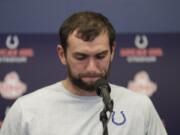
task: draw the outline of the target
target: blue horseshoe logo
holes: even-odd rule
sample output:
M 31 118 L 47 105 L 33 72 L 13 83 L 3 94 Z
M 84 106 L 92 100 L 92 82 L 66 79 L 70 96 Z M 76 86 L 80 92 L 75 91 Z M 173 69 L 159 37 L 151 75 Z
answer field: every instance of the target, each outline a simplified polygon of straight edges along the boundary
M 113 110 L 112 115 L 112 121 L 115 125 L 119 126 L 123 125 L 126 121 L 126 117 L 123 111 L 120 112 L 121 116 L 122 114 L 123 119 L 123 120 L 124 121 L 120 122 L 115 121 L 115 117 L 113 116 L 115 116 L 115 112 Z

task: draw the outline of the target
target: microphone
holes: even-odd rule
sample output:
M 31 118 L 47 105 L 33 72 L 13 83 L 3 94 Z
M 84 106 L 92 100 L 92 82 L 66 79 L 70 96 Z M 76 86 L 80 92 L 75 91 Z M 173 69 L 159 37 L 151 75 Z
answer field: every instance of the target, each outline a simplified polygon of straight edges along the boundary
M 103 79 L 98 79 L 95 83 L 95 88 L 97 95 L 103 98 L 103 100 L 105 107 L 106 111 L 112 112 L 113 110 L 113 101 L 110 96 L 111 89 L 107 81 Z

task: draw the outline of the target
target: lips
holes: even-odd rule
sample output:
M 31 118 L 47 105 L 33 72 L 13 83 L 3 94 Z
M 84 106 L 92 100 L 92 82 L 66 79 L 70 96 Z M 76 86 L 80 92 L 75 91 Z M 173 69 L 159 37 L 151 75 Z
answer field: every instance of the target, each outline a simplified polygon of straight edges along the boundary
M 83 79 L 82 80 L 86 82 L 94 82 L 100 78 L 100 76 L 86 76 L 81 78 Z

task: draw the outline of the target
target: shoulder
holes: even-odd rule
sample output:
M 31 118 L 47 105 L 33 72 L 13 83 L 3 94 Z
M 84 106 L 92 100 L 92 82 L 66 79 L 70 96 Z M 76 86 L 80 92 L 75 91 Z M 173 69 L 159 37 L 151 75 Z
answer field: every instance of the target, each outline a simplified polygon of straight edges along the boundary
M 20 98 L 21 100 L 25 100 L 32 99 L 30 100 L 34 99 L 39 98 L 37 99 L 42 98 L 48 96 L 49 94 L 53 94 L 58 89 L 60 85 L 59 83 L 54 83 L 56 84 L 49 85 L 36 90 L 35 91 L 21 97 Z
M 116 110 L 124 110 L 129 116 L 133 116 L 139 119 L 145 120 L 147 122 L 149 121 L 150 117 L 153 114 L 151 113 L 156 111 L 155 110 L 154 106 L 152 102 L 148 96 L 142 94 L 136 93 L 126 88 L 119 86 L 115 85 L 111 85 L 111 88 L 112 96 L 111 96 L 114 101 L 114 106 Z
M 18 98 L 16 102 L 21 106 L 24 108 L 31 107 L 35 107 L 40 106 L 46 103 L 47 103 L 48 100 L 55 95 L 57 95 L 56 93 L 58 89 L 59 91 L 59 83 L 56 83 L 48 86 L 46 86 L 44 87 L 34 91 L 35 92 L 30 93 L 19 98 Z
M 148 96 L 142 94 L 136 93 L 124 87 L 112 84 L 110 84 L 111 88 L 111 94 L 112 98 L 116 101 L 114 102 L 121 102 L 123 105 L 123 103 L 130 106 L 138 106 L 136 107 L 140 106 L 144 108 L 145 109 L 149 109 L 147 108 L 152 106 L 152 103 Z

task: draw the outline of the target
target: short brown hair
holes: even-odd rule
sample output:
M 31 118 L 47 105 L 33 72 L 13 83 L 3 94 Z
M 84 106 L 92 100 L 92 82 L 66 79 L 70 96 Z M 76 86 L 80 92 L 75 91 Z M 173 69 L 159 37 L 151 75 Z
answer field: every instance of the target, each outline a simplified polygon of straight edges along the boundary
M 59 30 L 59 35 L 60 41 L 62 46 L 66 53 L 67 47 L 67 42 L 68 36 L 74 32 L 76 29 L 77 31 L 77 33 L 78 37 L 85 41 L 90 41 L 94 40 L 97 36 L 103 32 L 108 32 L 110 48 L 112 52 L 112 47 L 114 43 L 115 39 L 115 31 L 112 25 L 106 17 L 99 13 L 86 11 L 84 12 L 80 12 L 72 14 L 71 16 L 64 21 Z

